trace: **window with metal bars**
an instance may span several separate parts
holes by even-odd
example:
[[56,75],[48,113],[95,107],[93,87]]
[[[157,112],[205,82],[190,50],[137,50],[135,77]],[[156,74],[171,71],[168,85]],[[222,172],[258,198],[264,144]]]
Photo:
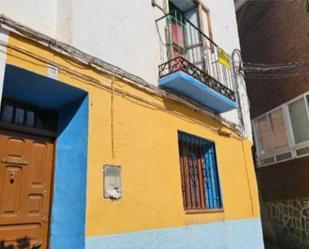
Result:
[[4,97],[2,100],[0,112],[0,124],[3,123],[35,129],[50,131],[56,131],[57,127],[57,111],[46,108],[32,105]]
[[183,200],[184,209],[191,211],[197,210],[198,211],[205,209],[222,209],[222,203],[221,192],[218,173],[215,149],[215,144],[211,141],[204,139],[182,132],[178,132],[179,152],[180,156],[181,176]]

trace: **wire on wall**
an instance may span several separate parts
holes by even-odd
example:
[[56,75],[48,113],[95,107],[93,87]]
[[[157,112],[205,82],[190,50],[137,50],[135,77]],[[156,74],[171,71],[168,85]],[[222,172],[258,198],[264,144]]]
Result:
[[[48,64],[58,67],[61,72],[77,79],[78,80],[91,85],[107,91],[111,93],[113,91],[113,96],[116,95],[121,96],[128,100],[137,104],[143,105],[145,107],[166,112],[178,117],[186,120],[189,122],[203,126],[207,128],[211,131],[217,134],[219,133],[219,129],[207,124],[202,121],[188,116],[182,113],[175,110],[171,110],[159,104],[144,98],[131,93],[122,89],[120,89],[114,86],[116,75],[114,75],[113,85],[113,89],[111,84],[106,84],[98,79],[93,77],[77,71],[71,68],[47,59],[42,57],[27,50],[23,48],[19,47],[0,41],[0,45],[5,46],[11,49],[36,59],[42,63],[40,66],[45,66]],[[230,137],[240,141],[244,139],[242,135],[237,129],[227,126],[230,129],[234,132]],[[30,63],[38,65],[38,63],[28,60],[26,61]],[[201,110],[195,108],[195,111],[203,111]],[[25,58],[20,58],[18,59],[26,60]],[[11,54],[12,57],[17,55]],[[165,97],[158,95],[160,98]],[[111,115],[113,109],[111,107]],[[114,110],[113,113],[114,116]]]
[[288,63],[272,64],[250,63],[243,63],[242,66],[241,70],[245,73],[246,78],[257,79],[278,79],[283,78],[294,77],[298,76],[307,68],[309,68],[309,61],[305,61],[301,62],[292,62]]
[[111,108],[110,112],[111,118],[111,153],[113,160],[115,157],[114,140],[114,85],[115,77],[113,73],[111,80],[111,102],[110,106]]

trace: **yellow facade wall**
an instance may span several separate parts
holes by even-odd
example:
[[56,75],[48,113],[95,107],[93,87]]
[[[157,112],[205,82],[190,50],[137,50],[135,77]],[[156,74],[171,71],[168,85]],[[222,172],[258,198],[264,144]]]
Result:
[[[237,134],[218,121],[171,100],[158,97],[136,88],[128,84],[93,70],[89,67],[79,65],[45,48],[18,36],[10,34],[9,47],[7,51],[7,63],[42,75],[47,76],[47,64],[51,62],[60,67],[59,80],[89,92],[89,126],[87,208],[86,226],[87,236],[120,233],[150,229],[198,224],[220,221],[242,219],[260,216],[259,211],[258,196],[253,163],[251,153],[252,141],[237,139]],[[219,212],[196,214],[184,214],[181,188],[177,130],[200,136],[215,142],[223,200],[224,212]],[[103,198],[103,164],[116,164],[122,166],[122,176],[123,198],[119,201],[113,201]],[[106,85],[113,84],[114,92],[107,88],[101,87],[77,76],[74,72],[94,78]],[[232,137],[220,136],[213,128],[222,128],[232,133]],[[124,93],[129,93],[139,97],[139,100]],[[71,73],[60,68],[70,68]],[[118,91],[123,91],[122,96]]]

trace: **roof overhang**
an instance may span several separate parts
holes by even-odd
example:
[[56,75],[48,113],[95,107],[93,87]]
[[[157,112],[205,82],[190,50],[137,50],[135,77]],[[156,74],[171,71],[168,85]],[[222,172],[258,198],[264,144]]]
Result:
[[171,0],[169,1],[173,4],[179,9],[184,12],[186,12],[186,11],[191,9],[195,7],[195,4],[193,0]]

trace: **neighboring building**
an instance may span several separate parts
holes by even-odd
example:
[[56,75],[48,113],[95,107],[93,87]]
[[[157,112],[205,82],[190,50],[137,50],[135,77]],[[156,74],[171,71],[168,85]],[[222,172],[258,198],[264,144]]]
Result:
[[229,55],[239,44],[234,4],[232,0],[226,0],[222,6],[216,1],[173,1],[117,0],[111,1],[51,0],[1,1],[1,11],[7,16],[1,16],[0,57],[1,112],[0,149],[0,247],[18,244],[19,248],[30,243],[32,248],[71,249],[86,249],[196,248],[250,248],[263,249],[263,245],[257,189],[251,151],[252,144],[250,120],[244,82],[241,76],[233,74]]
[[[302,68],[259,73],[248,73],[246,78],[248,94],[251,105],[250,111],[255,137],[257,166],[256,170],[262,210],[262,220],[265,239],[277,243],[283,248],[309,248],[309,120],[309,69],[308,66]],[[294,62],[304,62],[309,60],[309,16],[304,7],[304,1],[250,1],[241,6],[237,12],[242,54],[244,62],[267,64],[282,64]]]

